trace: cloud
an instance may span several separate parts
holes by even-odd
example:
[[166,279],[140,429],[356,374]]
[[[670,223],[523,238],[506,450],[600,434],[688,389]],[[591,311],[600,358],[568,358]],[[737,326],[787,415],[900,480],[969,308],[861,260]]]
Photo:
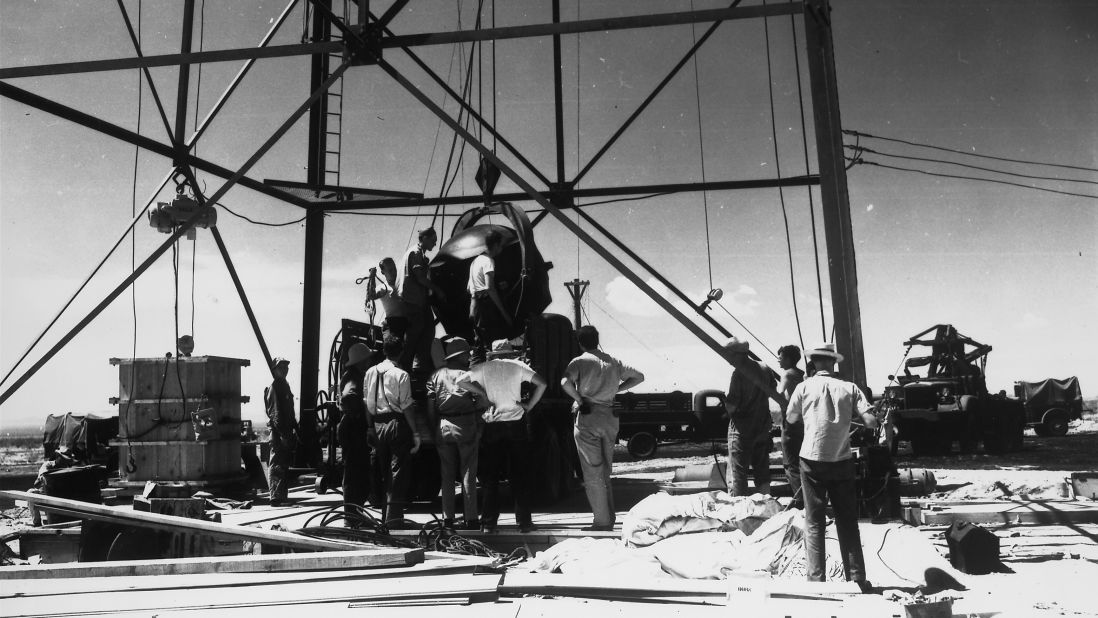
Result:
[[[664,315],[664,310],[644,292],[624,276],[617,276],[605,286],[605,298],[612,309],[624,314],[637,317],[656,317]],[[729,312],[738,317],[754,315],[760,304],[757,298],[758,292],[748,285],[741,285],[732,291],[727,291],[720,302]],[[654,278],[650,278],[645,282],[680,311],[688,315],[693,315],[694,311],[676,295]],[[705,298],[708,290],[683,290],[686,296],[699,302]]]
[[1026,312],[1019,321],[1014,324],[1015,328],[1026,330],[1033,330],[1046,327],[1048,326],[1048,319]]

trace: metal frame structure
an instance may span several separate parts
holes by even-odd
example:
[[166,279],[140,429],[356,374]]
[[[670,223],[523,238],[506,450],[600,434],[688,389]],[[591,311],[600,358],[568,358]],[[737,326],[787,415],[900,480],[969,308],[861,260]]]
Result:
[[[226,180],[211,196],[195,195],[201,203],[215,203],[236,183],[306,210],[300,400],[306,408],[318,393],[322,256],[325,212],[477,203],[482,196],[429,197],[359,191],[348,199],[326,202],[311,201],[277,183],[250,178],[247,172],[302,115],[309,114],[307,186],[322,187],[326,174],[325,140],[326,90],[345,72],[357,65],[377,66],[517,185],[522,192],[492,196],[497,200],[535,200],[544,210],[533,223],[551,215],[714,351],[723,356],[723,345],[656,291],[614,253],[563,213],[572,208],[587,222],[721,332],[729,333],[697,304],[575,204],[576,198],[820,185],[836,341],[847,356],[840,369],[864,387],[865,377],[854,253],[843,152],[828,0],[803,0],[743,7],[735,0],[726,8],[561,22],[559,0],[552,0],[552,23],[406,35],[393,34],[388,25],[410,0],[394,0],[380,17],[371,13],[368,0],[358,0],[355,24],[332,13],[332,0],[305,0],[314,13],[310,43],[270,46],[270,41],[300,0],[291,0],[256,48],[193,52],[191,46],[195,0],[184,0],[180,54],[143,56],[122,1],[117,0],[137,52],[133,58],[0,68],[0,95],[172,159],[175,174],[193,181],[195,168]],[[805,34],[819,173],[788,178],[710,181],[623,187],[575,187],[715,31],[725,21],[801,14]],[[561,35],[570,34],[708,22],[709,27],[671,71],[574,177],[565,177],[561,61]],[[555,172],[551,177],[534,166],[416,55],[413,47],[543,36],[552,36],[554,58]],[[310,96],[242,166],[232,171],[195,155],[192,150],[208,125],[230,97],[257,58],[311,55]],[[4,80],[31,76],[54,75],[164,66],[179,66],[175,126],[168,121],[153,85],[152,90],[170,142],[163,143],[13,86]],[[538,187],[509,165],[384,58],[387,51],[400,49],[486,132],[511,153],[542,186]],[[247,61],[191,137],[184,140],[191,64],[239,60]],[[187,221],[29,371],[0,396],[0,404],[99,313],[195,223]],[[212,232],[242,301],[268,366],[272,359],[216,225]],[[341,53],[343,61],[334,69],[328,64],[333,53]]]

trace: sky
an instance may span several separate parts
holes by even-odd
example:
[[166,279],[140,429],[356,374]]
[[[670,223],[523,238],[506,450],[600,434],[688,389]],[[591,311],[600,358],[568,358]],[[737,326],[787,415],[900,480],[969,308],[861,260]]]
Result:
[[[845,137],[845,143],[867,148],[848,174],[868,386],[880,393],[904,355],[904,339],[943,322],[992,347],[986,373],[990,389],[1012,391],[1013,381],[1079,376],[1085,396],[1098,394],[1098,334],[1098,64],[1098,4],[1084,0],[949,1],[834,0],[832,17],[842,128],[877,137]],[[134,147],[7,99],[0,99],[0,370],[6,375],[113,246],[169,170],[169,161]],[[830,298],[819,194],[801,188],[678,194],[589,207],[591,215],[697,302],[714,286],[726,293],[712,315],[767,362],[781,344],[813,345],[831,336]],[[786,177],[816,171],[803,27],[787,18],[726,22],[587,175],[579,187]],[[109,358],[160,357],[173,350],[176,333],[195,336],[195,354],[250,359],[243,371],[244,418],[261,419],[261,392],[269,380],[258,345],[208,229],[195,238],[168,252],[0,407],[0,426],[39,424],[50,412],[117,414],[118,371]],[[572,316],[571,301],[563,283],[577,277],[590,281],[583,318],[601,329],[603,348],[646,373],[642,391],[726,388],[729,366],[551,216],[535,229],[540,250],[551,262],[552,311]],[[566,176],[583,167],[707,28],[700,25],[564,36],[562,50]],[[440,195],[453,133],[376,67],[355,67],[344,78],[342,185]],[[299,387],[304,231],[299,208],[236,186],[222,198],[217,223],[272,353],[291,359],[291,388]],[[494,71],[486,47],[473,104],[544,174],[554,176],[552,41],[542,38],[498,42]],[[134,56],[115,3],[43,0],[0,2],[0,65],[4,67]],[[427,207],[390,216],[333,214],[326,219],[320,355],[325,359],[342,317],[366,321],[359,278],[383,256],[401,256],[435,212]],[[306,58],[261,59],[197,146],[198,155],[235,170],[309,94]],[[165,131],[146,83],[139,94],[137,70],[8,80],[12,84],[166,143]],[[142,219],[2,387],[6,388],[166,239]],[[207,2],[195,31],[195,48],[228,49],[255,45],[285,6],[282,2]],[[167,0],[125,1],[148,55],[178,52],[180,4]],[[391,24],[397,34],[473,28],[475,3],[414,0]],[[563,20],[719,7],[720,1],[561,1]],[[307,130],[302,120],[252,169],[251,177],[304,181]],[[233,61],[192,70],[187,132],[205,114],[241,65]],[[426,63],[458,89],[469,47],[437,46],[416,49]],[[497,26],[550,22],[549,2],[512,0],[495,8]],[[151,74],[170,122],[174,122],[176,70],[157,67]],[[444,95],[398,50],[385,57],[437,102]],[[475,194],[475,155],[467,146],[450,194]],[[300,43],[302,18],[298,7],[273,42]],[[1016,183],[1020,186],[889,169],[874,164]],[[446,239],[458,209],[451,206],[435,224]],[[207,195],[221,186],[221,179],[200,173]],[[1014,160],[978,158],[901,142]],[[940,161],[1004,170],[1006,175]],[[506,163],[524,168],[501,148]],[[496,191],[515,190],[505,178]]]

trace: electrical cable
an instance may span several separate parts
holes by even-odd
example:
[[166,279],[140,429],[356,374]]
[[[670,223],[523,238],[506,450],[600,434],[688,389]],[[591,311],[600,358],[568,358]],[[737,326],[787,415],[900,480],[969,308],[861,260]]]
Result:
[[943,173],[891,165],[873,161],[859,160],[858,164],[872,166],[897,171],[913,173],[937,177],[986,182],[1063,195],[1093,199],[1098,199],[1098,195],[1090,195],[1022,184],[1003,180]]
[[[765,15],[763,19],[766,53],[767,79],[771,128],[776,174],[778,180],[782,180],[781,164],[776,127],[776,116],[774,102],[774,92],[772,70],[772,62],[769,31],[769,17]],[[779,185],[778,190],[783,220],[786,243],[792,304],[798,336],[798,340],[802,349],[804,348],[804,341],[797,302],[796,288],[790,228],[787,207],[785,201],[783,188]],[[762,6],[766,7],[766,0],[763,0]]]
[[304,222],[306,218],[304,216],[298,219],[282,223],[273,223],[258,221],[252,219],[248,217],[235,212],[222,203],[219,202],[215,204],[220,207],[230,214],[253,224],[270,227],[283,227],[298,224]]
[[749,329],[718,300],[713,302],[718,306],[754,339],[769,353],[777,359],[778,358],[777,354],[770,349],[764,342]]
[[[797,86],[803,155],[806,176],[811,174],[808,146],[803,87],[799,58],[796,16],[791,13],[790,18],[792,44]],[[817,288],[817,295],[819,306],[821,333],[826,339],[826,319],[823,302],[822,278],[814,202],[812,188],[807,186],[809,212]]]
[[[706,174],[703,136],[704,132],[702,118],[700,98],[700,83],[698,67],[697,54],[693,54],[691,59],[693,67],[695,80],[696,110],[698,126],[698,141],[699,145],[701,178],[703,185],[706,181]],[[707,190],[701,190],[702,195],[704,219],[709,289],[714,289],[709,219],[708,214]],[[696,24],[691,22],[692,44],[697,46]],[[694,2],[691,0],[690,4],[691,12],[694,12]]]
[[893,158],[949,165],[1021,178],[1059,182],[1072,182],[1098,185],[1098,181],[1032,175],[1006,171],[997,169],[932,158],[901,155],[877,151],[860,145],[844,145],[845,148],[855,150],[859,154],[863,152]]
[[855,130],[843,129],[842,133],[849,135],[894,142],[957,154],[1006,162],[1056,167],[1081,171],[1098,172],[1098,168],[1094,168],[1054,163],[1009,158],[975,153],[928,144],[924,144],[906,140],[879,136]]

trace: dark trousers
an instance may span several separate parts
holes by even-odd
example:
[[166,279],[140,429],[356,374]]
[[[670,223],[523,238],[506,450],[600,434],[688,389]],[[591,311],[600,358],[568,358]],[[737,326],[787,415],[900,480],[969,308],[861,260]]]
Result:
[[781,440],[784,467],[793,498],[792,504],[794,508],[804,509],[804,499],[802,489],[799,452],[803,441],[803,424],[788,425],[784,423]]
[[427,306],[406,305],[405,309],[407,322],[404,348],[399,362],[401,367],[410,373],[413,368],[428,371],[433,370],[433,363],[431,359],[431,350],[435,329],[433,311]]
[[372,491],[378,501],[384,492],[383,521],[402,520],[407,506],[412,473],[411,450],[414,445],[411,429],[405,418],[401,418],[382,423],[374,423],[378,438],[378,442],[370,457],[370,467],[373,471],[374,485]]
[[279,432],[272,430],[270,441],[269,472],[270,502],[281,502],[287,499],[288,489],[286,476],[293,459],[294,450],[292,444],[282,438]]
[[866,581],[865,569],[858,525],[855,465],[853,459],[834,462],[819,462],[801,458],[801,477],[805,506],[805,546],[808,581],[825,581],[826,562],[825,541],[825,512],[829,498],[834,512],[835,525],[847,581]]
[[339,439],[342,447],[343,479],[342,483],[344,503],[364,506],[370,487],[371,480],[370,469],[370,451],[367,439],[367,420],[363,418],[353,418],[346,415],[340,422],[340,432]]
[[473,343],[472,360],[474,364],[485,361],[487,350],[496,334],[501,332],[501,328],[505,322],[493,300],[486,295],[472,297],[470,308],[470,318],[473,325],[474,338]]
[[486,424],[480,445],[478,472],[483,503],[481,510],[481,523],[487,525],[496,525],[500,514],[499,482],[504,473],[508,477],[515,504],[515,517],[519,526],[532,524],[532,487],[531,444],[525,418],[519,420]]
[[728,479],[729,493],[733,496],[742,496],[749,495],[747,484],[749,469],[754,473],[754,487],[762,493],[769,493],[770,476],[769,463],[769,454],[771,446],[770,427],[759,423],[742,422],[739,428],[735,421],[729,424],[728,437]]

